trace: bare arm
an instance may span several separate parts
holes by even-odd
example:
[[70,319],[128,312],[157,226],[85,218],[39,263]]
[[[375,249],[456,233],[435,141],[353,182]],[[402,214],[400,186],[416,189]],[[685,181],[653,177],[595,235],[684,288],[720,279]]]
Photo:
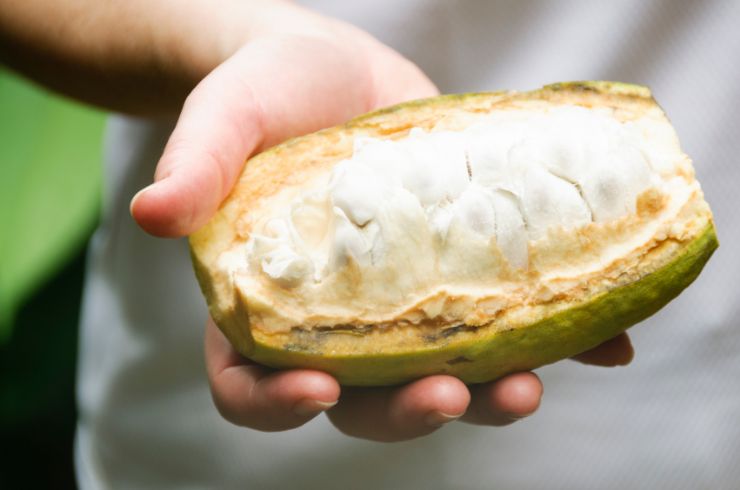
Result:
[[307,12],[280,0],[239,1],[235,0],[0,0],[0,62],[52,89],[82,101],[117,111],[139,114],[155,114],[178,111],[187,95],[201,79],[248,41],[278,30],[286,32],[317,32],[318,26],[306,20]]

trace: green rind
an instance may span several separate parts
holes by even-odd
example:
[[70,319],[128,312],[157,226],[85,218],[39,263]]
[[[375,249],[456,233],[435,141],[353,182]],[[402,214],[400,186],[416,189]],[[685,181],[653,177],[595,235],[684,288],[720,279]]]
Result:
[[[710,224],[698,237],[683,246],[677,257],[665,266],[635,282],[614,289],[532,324],[504,331],[493,331],[489,334],[470,340],[397,354],[380,353],[336,356],[325,352],[321,353],[275,348],[256,340],[249,357],[263,364],[278,368],[300,367],[318,369],[332,374],[342,385],[359,386],[394,385],[428,375],[444,373],[455,376],[467,383],[477,383],[492,380],[513,372],[533,369],[572,356],[596,346],[655,313],[675,297],[695,279],[718,245],[714,227]],[[343,333],[319,332],[314,335],[347,335]]]
[[544,86],[542,90],[575,92],[582,91],[593,91],[599,93],[607,93],[613,95],[617,95],[650,99],[652,96],[650,89],[645,86],[613,81],[572,81],[570,82],[564,82],[556,83]]

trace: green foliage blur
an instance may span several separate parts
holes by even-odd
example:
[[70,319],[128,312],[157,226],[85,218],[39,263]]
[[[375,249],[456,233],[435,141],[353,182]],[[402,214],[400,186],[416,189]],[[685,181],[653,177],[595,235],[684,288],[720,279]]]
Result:
[[75,419],[74,383],[76,366],[77,329],[86,243],[98,220],[101,185],[101,141],[105,117],[102,113],[50,94],[0,67],[0,438],[3,448],[0,458],[0,488],[75,488],[72,453]]
[[14,315],[18,307],[71,256],[87,235],[98,216],[101,181],[100,148],[104,114],[46,93],[6,71],[0,70],[0,343],[6,342],[11,335]]

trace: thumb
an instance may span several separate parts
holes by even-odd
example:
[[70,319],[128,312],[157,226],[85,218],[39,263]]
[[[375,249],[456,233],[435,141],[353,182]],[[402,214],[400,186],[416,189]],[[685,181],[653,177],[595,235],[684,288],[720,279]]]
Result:
[[259,40],[248,44],[216,69],[197,86],[187,99],[175,128],[158,163],[153,184],[139,192],[131,202],[131,213],[140,226],[150,234],[165,237],[184,236],[197,230],[207,222],[231,190],[247,158],[255,152],[289,138],[343,122],[355,115],[369,110],[377,99],[372,74],[367,61],[350,46],[326,39],[304,36],[285,36],[278,38]]

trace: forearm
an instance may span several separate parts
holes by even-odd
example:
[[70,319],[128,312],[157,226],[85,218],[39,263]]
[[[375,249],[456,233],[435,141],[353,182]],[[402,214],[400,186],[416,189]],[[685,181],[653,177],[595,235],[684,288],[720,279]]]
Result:
[[198,81],[251,37],[256,36],[268,26],[264,24],[281,10],[296,10],[280,1],[193,0],[0,0],[0,62],[50,88],[89,103],[115,110],[141,114],[154,114],[177,110],[185,97]]

